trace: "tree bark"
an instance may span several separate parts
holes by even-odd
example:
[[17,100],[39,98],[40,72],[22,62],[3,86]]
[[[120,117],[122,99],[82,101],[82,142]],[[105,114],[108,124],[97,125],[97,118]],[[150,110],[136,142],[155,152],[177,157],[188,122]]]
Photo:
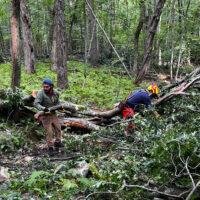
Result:
[[3,62],[4,62],[4,58],[5,54],[4,51],[5,47],[4,42],[2,30],[1,26],[0,29],[0,63]]
[[88,58],[87,60],[88,56],[88,52],[87,54],[88,50],[87,51],[88,47],[88,25],[87,10],[85,2],[84,4],[84,21],[85,33],[84,37],[85,35],[84,42],[84,75],[83,88],[85,87],[87,74],[87,64]]
[[[91,67],[97,67],[98,63],[98,56],[97,39],[96,22],[95,18],[90,10],[90,27],[91,43],[90,57],[91,63]],[[93,11],[94,9],[94,0],[88,0],[88,2],[90,6],[92,9]]]
[[20,3],[20,14],[22,26],[23,42],[24,56],[25,72],[30,74],[34,74],[35,72],[35,65],[34,67],[35,59],[34,53],[33,36],[31,26],[30,14],[29,10],[29,6],[27,0],[21,0]]
[[135,83],[137,84],[141,83],[147,71],[150,64],[151,55],[153,44],[154,37],[156,32],[157,26],[159,22],[162,11],[163,8],[166,0],[159,0],[156,6],[156,9],[153,17],[151,21],[151,23],[149,27],[149,31],[147,39],[145,46],[145,52],[142,63],[140,72],[139,73],[136,79]]
[[[167,3],[166,12],[166,17],[165,15],[166,19],[167,31],[166,35],[165,46],[167,46],[168,48],[169,44],[170,32],[171,19],[172,5],[172,1],[174,0],[170,0],[169,6]],[[169,58],[167,55],[167,59],[166,59],[162,62],[166,63],[165,66],[166,64],[169,65]]]
[[20,55],[20,0],[12,0],[12,28],[11,32],[12,38],[12,73],[11,88],[19,87],[20,86],[21,76],[21,72]]
[[176,72],[175,81],[177,81],[179,69],[180,68],[182,53],[182,46],[184,33],[186,32],[186,23],[187,15],[191,0],[189,0],[185,14],[184,22],[182,26],[182,15],[184,15],[184,12],[182,10],[183,8],[182,1],[180,0],[179,5],[179,10],[180,14],[179,21],[181,32],[181,37],[179,45],[179,51],[178,62]]
[[37,0],[37,4],[36,2],[37,6],[37,32],[35,37],[36,41],[36,50],[35,48],[36,57],[39,58],[43,55],[40,54],[42,54],[41,49],[40,51],[42,44],[40,47],[41,42],[40,33],[40,25],[41,27],[40,23],[41,19],[40,21],[40,4],[39,0]]
[[63,118],[65,119],[61,119],[59,120],[62,127],[76,127],[80,129],[80,128],[83,129],[90,131],[95,131],[100,130],[100,127],[91,122],[84,119],[70,118]]
[[57,35],[56,42],[57,40],[57,84],[58,88],[65,89],[69,87],[68,83],[68,79],[66,61],[66,33],[65,6],[65,1],[63,0],[55,0],[54,4],[55,8],[56,25]]
[[138,58],[139,54],[138,50],[138,46],[140,33],[142,29],[144,23],[145,17],[145,7],[144,0],[140,1],[140,16],[139,23],[136,30],[134,40],[134,64],[132,70],[132,74],[133,76],[134,72],[138,71]]
[[72,16],[71,17],[70,26],[69,31],[69,35],[68,42],[69,40],[68,48],[69,46],[68,50],[69,52],[70,50],[69,55],[71,51],[72,53],[74,48],[72,36],[73,28],[74,23],[76,19],[76,11],[78,3],[78,0],[76,0],[75,3],[75,4]]
[[[113,42],[114,31],[115,19],[115,0],[114,1],[112,0],[108,1],[110,2],[109,8],[110,12],[109,10],[110,20],[110,40],[112,44]],[[110,58],[112,58],[113,54],[113,50],[111,46],[110,48]]]
[[57,36],[56,38],[57,31],[56,22],[55,11],[55,7],[54,5],[53,14],[53,36],[52,40],[51,55],[51,70],[56,72],[57,70],[57,43],[56,45],[57,41]]
[[[161,66],[162,64],[162,54],[160,44],[160,40],[161,39],[157,38],[156,43],[156,57],[158,66]],[[160,16],[160,20],[158,26],[157,33],[160,33],[161,21],[162,18]]]
[[174,55],[174,32],[175,26],[174,28],[175,18],[175,0],[173,0],[172,7],[173,5],[172,10],[172,26],[171,39],[171,43],[172,41],[171,46],[171,52],[170,67],[170,78],[172,82],[173,78],[173,71]]

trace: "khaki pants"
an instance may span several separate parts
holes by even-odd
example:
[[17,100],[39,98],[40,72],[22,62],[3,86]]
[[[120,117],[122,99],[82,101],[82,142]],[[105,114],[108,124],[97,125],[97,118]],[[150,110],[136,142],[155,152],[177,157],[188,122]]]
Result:
[[42,123],[44,128],[46,132],[46,139],[48,147],[53,147],[53,143],[52,130],[52,126],[54,127],[55,133],[55,142],[60,142],[61,140],[61,126],[59,122],[58,118],[56,114],[48,114],[50,115],[46,115],[42,116]]

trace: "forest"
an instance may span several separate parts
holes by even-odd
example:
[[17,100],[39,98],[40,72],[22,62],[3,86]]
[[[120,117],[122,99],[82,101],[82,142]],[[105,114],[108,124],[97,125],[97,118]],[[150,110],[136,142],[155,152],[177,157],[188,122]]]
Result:
[[[49,0],[0,0],[0,199],[5,200],[47,199],[60,200],[64,199],[75,200],[125,200],[173,200],[177,199],[196,200],[200,199],[200,44],[200,4],[198,0]],[[49,108],[50,113],[57,113],[59,123],[62,129],[62,146],[53,156],[49,156],[45,129],[39,120],[45,116],[45,111],[39,111],[35,106],[34,102],[43,86],[46,78],[52,79],[55,89],[59,92],[60,104]],[[130,97],[131,93],[139,89],[146,89],[153,84],[158,84],[159,92],[156,98],[151,99],[153,112],[141,104],[139,111],[135,110],[132,117],[123,118],[123,109],[119,106]]]

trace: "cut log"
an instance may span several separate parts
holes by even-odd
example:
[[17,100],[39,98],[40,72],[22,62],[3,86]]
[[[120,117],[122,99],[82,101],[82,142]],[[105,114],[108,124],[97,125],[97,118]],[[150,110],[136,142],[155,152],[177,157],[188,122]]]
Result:
[[70,118],[63,118],[65,119],[60,119],[60,123],[62,127],[75,127],[83,129],[89,131],[96,131],[100,130],[100,127],[92,123],[91,122],[84,119]]

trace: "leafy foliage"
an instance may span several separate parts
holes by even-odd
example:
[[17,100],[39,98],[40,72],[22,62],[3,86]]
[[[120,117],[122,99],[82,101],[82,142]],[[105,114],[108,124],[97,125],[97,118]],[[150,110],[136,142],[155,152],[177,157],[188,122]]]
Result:
[[[113,67],[103,66],[97,69],[90,68],[88,66],[86,82],[86,86],[87,87],[83,88],[83,68],[84,70],[83,63],[72,61],[68,63],[68,68],[69,72],[68,74],[69,78],[69,82],[70,88],[66,90],[62,90],[61,95],[61,99],[68,101],[73,101],[74,103],[86,105],[88,104],[99,107],[105,108],[109,108],[113,107],[113,104],[120,101],[128,95],[130,91],[137,89],[137,87],[132,85],[132,80],[127,80],[126,76],[122,77],[121,84],[119,81],[118,74],[120,73],[119,70]],[[37,74],[25,74],[22,68],[22,78],[21,87],[27,94],[31,94],[35,90],[40,90],[42,86],[43,79],[47,77],[52,79],[55,86],[57,77],[56,73],[50,70],[50,63],[44,63],[38,62],[36,65]],[[2,81],[0,88],[6,88],[10,86],[11,68],[10,62],[5,64],[0,64],[0,78]],[[120,91],[119,88],[119,84],[120,84]]]
[[[1,123],[0,130],[1,135],[0,144],[1,154],[17,164],[9,166],[9,172],[11,176],[10,183],[5,183],[0,186],[0,198],[3,199],[20,199],[25,198],[29,199],[33,198],[40,199],[75,199],[81,196],[86,197],[91,194],[90,199],[152,199],[146,191],[136,188],[130,188],[126,187],[122,190],[120,190],[125,180],[128,185],[136,185],[151,188],[155,187],[166,193],[170,191],[173,193],[180,193],[191,188],[191,179],[185,166],[188,162],[189,170],[196,184],[200,173],[199,169],[200,157],[200,147],[199,108],[200,100],[197,95],[197,90],[193,89],[190,96],[177,97],[157,109],[160,114],[158,118],[151,115],[148,110],[144,110],[130,122],[136,126],[131,131],[130,137],[124,137],[124,131],[127,126],[128,122],[124,121],[96,132],[82,135],[74,134],[69,134],[69,130],[63,130],[63,138],[65,142],[65,146],[62,155],[66,157],[71,154],[77,154],[77,157],[61,162],[66,168],[55,174],[55,169],[59,166],[60,162],[53,162],[42,154],[35,157],[32,161],[28,163],[23,160],[23,155],[32,156],[36,143],[42,143],[37,141],[30,141],[31,132],[36,133],[45,144],[42,130],[38,128],[31,122],[23,121],[18,124],[11,124]],[[113,100],[113,94],[117,93],[119,75],[113,67],[102,66],[98,71],[95,69],[88,70],[86,88],[82,89],[82,80],[83,66],[77,62],[69,62],[69,77],[71,88],[63,92],[61,98],[69,100],[74,97],[76,103],[86,103],[94,106],[111,107]],[[54,73],[49,70],[49,64],[37,63],[37,75],[31,75],[23,74],[22,83],[22,87],[27,93],[31,93],[35,89],[40,89],[42,80],[47,76],[52,78],[55,83],[56,78]],[[85,177],[77,177],[77,163],[82,161],[88,162],[89,168],[89,174]],[[127,81],[125,77],[122,77],[120,98],[125,98],[131,87],[131,81]],[[10,137],[3,137],[3,133],[9,129],[11,133]],[[8,69],[9,64],[1,65],[0,70]],[[200,195],[197,189],[192,198],[194,199]],[[19,166],[17,156],[21,155],[22,162]],[[189,194],[185,193],[183,199]],[[6,152],[11,152],[7,156]],[[3,84],[9,84],[3,81]]]

